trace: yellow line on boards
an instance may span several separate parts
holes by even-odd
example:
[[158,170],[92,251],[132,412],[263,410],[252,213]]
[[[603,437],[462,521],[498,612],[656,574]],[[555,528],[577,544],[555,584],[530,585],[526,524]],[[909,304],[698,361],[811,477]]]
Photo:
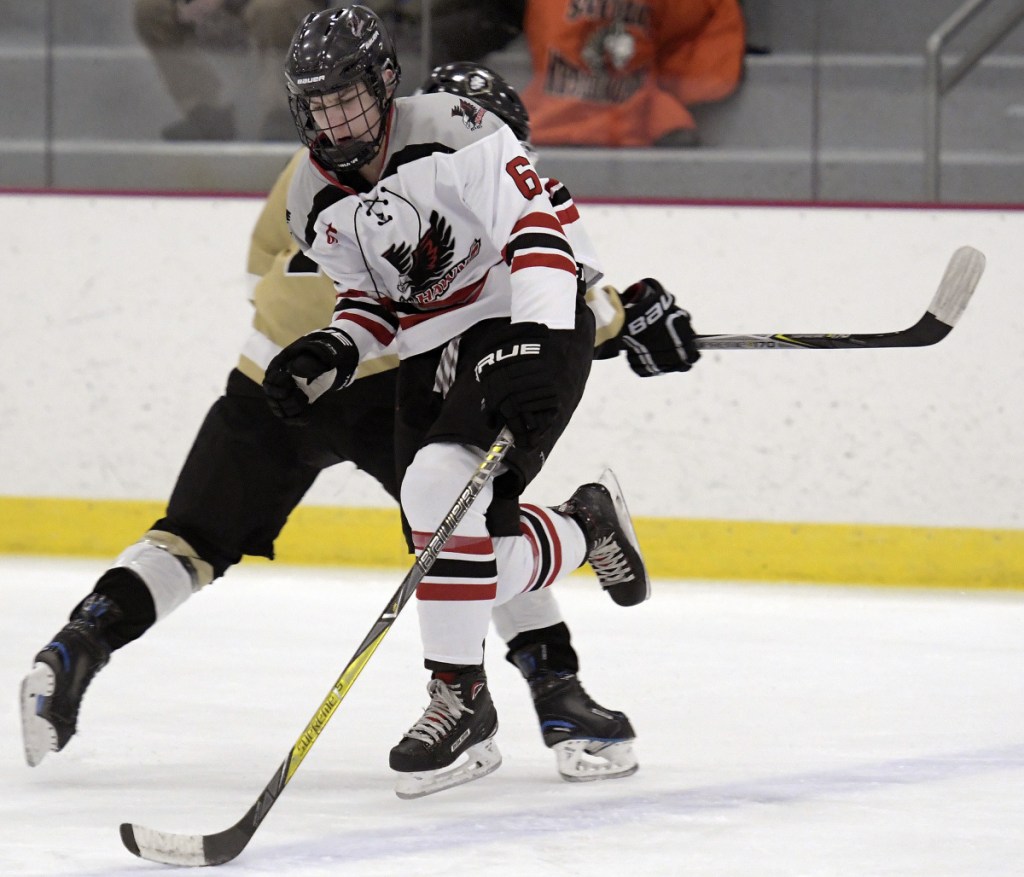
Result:
[[638,519],[636,531],[653,577],[821,583],[851,583],[875,585],[999,589],[1024,589],[1024,530],[1015,530],[875,525],[753,522],[716,520]]
[[[1024,590],[1024,530],[878,525],[750,522],[746,521],[638,518],[635,526],[652,577],[706,580],[736,580]],[[45,555],[113,558],[125,547],[139,538],[165,511],[162,503],[140,501],[0,497],[0,554]],[[398,510],[309,506],[295,510],[276,545],[277,559],[283,563],[398,568],[407,568],[411,562],[401,535]]]
[[[128,545],[137,540],[164,514],[165,504],[151,501],[0,497],[0,554],[57,555],[113,558]],[[400,528],[398,509],[311,507],[295,509],[275,546],[276,558],[284,563],[397,567],[411,564]]]

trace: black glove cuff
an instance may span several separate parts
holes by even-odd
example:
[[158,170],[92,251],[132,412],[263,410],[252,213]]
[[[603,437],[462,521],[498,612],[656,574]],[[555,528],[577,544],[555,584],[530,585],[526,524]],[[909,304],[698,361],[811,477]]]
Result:
[[506,365],[521,364],[528,359],[540,360],[544,351],[544,344],[549,334],[549,328],[543,324],[532,322],[518,322],[496,329],[491,336],[490,351],[477,362],[475,369],[477,380],[481,380],[481,375]]
[[550,330],[545,324],[534,322],[514,322],[495,330],[492,336],[495,346],[503,345],[507,343],[514,343],[521,340],[526,341],[542,341],[548,338]]
[[645,278],[631,285],[619,295],[624,307],[627,312],[640,308],[645,308],[655,301],[662,301],[666,308],[675,305],[675,297],[666,290],[660,282],[652,278]]

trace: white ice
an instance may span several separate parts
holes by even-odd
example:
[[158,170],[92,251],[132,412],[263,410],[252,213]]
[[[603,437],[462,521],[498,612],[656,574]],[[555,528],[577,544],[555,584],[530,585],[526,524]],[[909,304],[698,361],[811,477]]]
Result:
[[[1024,874],[1024,595],[657,581],[651,601],[635,609],[618,608],[583,574],[561,586],[561,601],[582,660],[581,679],[599,702],[627,711],[637,729],[641,770],[629,779],[583,784],[563,783],[540,737],[524,683],[504,659],[500,641],[491,640],[487,666],[501,721],[498,740],[505,762],[495,774],[474,783],[412,802],[395,798],[386,754],[427,703],[414,606],[407,607],[243,854],[217,870],[233,875],[560,875],[650,875],[999,877]],[[304,569],[245,563],[114,657],[86,694],[77,738],[33,770],[23,760],[17,704],[19,678],[104,566],[98,561],[2,560],[0,740],[0,875],[155,875],[171,869],[136,859],[121,846],[117,827],[124,820],[167,831],[206,833],[224,830],[243,815],[280,764],[395,588],[401,573]]]

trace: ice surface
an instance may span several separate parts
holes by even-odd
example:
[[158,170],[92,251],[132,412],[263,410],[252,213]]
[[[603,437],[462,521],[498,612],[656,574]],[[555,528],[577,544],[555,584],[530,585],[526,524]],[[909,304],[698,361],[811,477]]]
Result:
[[[557,779],[553,755],[543,747],[525,686],[492,637],[487,665],[499,715],[503,767],[486,779],[418,801],[400,801],[393,793],[386,753],[427,703],[413,602],[398,621],[242,856],[217,870],[233,875],[587,875],[736,875],[897,875],[991,877],[1024,873],[1024,595],[655,581],[652,601],[632,609],[616,607],[586,575],[563,584],[560,599],[582,661],[581,679],[599,702],[628,712],[637,730],[641,770],[629,779],[572,785]],[[120,844],[117,827],[125,820],[168,831],[214,832],[241,818],[281,762],[395,588],[402,574],[245,565],[192,600],[138,642],[119,652],[94,682],[84,702],[77,738],[33,770],[24,765],[16,690],[33,657],[103,568],[100,562],[2,559],[3,611],[0,621],[0,734],[0,875],[152,875],[168,869],[133,858]]]

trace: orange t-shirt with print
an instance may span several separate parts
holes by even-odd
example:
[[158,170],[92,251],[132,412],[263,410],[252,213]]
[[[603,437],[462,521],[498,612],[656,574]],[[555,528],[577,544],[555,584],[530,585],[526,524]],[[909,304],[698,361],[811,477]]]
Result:
[[531,117],[532,141],[539,145],[648,146],[671,130],[695,128],[695,122],[686,105],[722,99],[735,90],[741,77],[745,42],[745,26],[738,0],[529,0],[523,24],[531,53],[533,76],[522,97]]

